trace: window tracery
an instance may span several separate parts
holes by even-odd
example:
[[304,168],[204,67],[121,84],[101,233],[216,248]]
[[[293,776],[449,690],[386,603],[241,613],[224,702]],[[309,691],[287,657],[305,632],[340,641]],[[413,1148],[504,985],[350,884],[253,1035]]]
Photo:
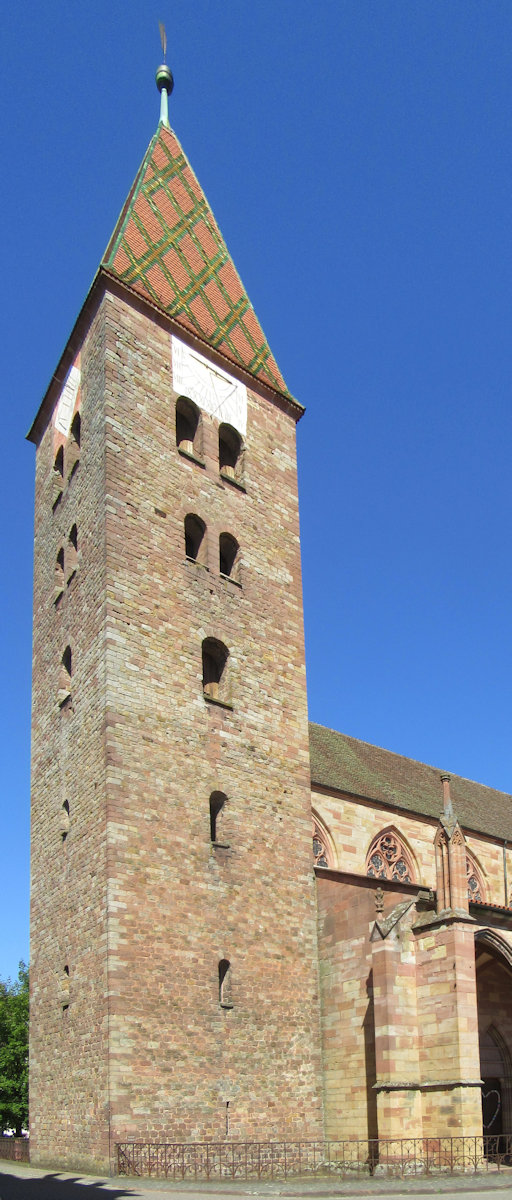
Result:
[[399,882],[412,883],[414,873],[410,859],[398,835],[391,831],[386,831],[374,839],[367,856],[366,871],[367,876]]
[[326,867],[330,867],[327,839],[324,832],[316,821],[313,821],[313,848],[314,862],[315,866]]
[[470,855],[466,854],[466,865],[467,887],[468,900],[471,902],[476,902],[485,903],[484,889],[480,874],[477,869],[475,864]]

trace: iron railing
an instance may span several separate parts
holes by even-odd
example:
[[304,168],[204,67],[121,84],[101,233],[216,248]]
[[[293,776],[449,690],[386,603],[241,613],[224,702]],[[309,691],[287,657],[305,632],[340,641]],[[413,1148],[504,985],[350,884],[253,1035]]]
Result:
[[5,1136],[0,1135],[0,1159],[23,1162],[29,1162],[29,1142],[28,1138],[21,1137]]
[[331,1176],[340,1178],[350,1176],[418,1176],[493,1171],[512,1166],[512,1135],[461,1137],[278,1142],[253,1142],[157,1143],[125,1142],[116,1144],[118,1175],[166,1177],[175,1180],[221,1179],[260,1180]]

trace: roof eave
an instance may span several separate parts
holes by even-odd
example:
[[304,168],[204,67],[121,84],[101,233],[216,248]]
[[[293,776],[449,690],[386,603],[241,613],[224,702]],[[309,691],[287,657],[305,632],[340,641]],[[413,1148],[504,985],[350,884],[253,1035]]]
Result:
[[97,271],[45,393],[33,422],[26,436],[28,440],[37,445],[47,419],[48,411],[55,401],[75,357],[81,346],[95,306],[108,286],[131,303],[136,302],[141,309],[158,316],[170,331],[176,330],[184,340],[213,356],[225,369],[238,376],[253,390],[258,390],[285,409],[298,421],[303,416],[305,409],[294,397],[271,386],[249,370],[235,363],[219,350],[212,347],[206,340],[192,333],[180,324],[179,319],[170,316],[164,308],[120,280],[118,276],[108,268],[101,264]]
[[96,273],[85,299],[81,307],[58,363],[45,392],[33,422],[26,435],[26,439],[37,445],[39,441],[46,423],[48,411],[57,398],[58,393],[63,385],[67,374],[83,342],[86,328],[90,321],[91,314],[100,297],[100,282],[102,274],[101,266]]

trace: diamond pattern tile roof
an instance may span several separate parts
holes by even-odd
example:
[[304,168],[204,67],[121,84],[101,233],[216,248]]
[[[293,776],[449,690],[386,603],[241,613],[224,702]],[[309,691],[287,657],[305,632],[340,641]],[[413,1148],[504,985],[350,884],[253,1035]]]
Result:
[[[410,812],[438,819],[443,809],[443,795],[439,769],[360,741],[319,725],[311,723],[309,727],[312,783],[330,790],[343,792],[392,806]],[[512,841],[512,796],[452,774],[450,778],[450,791],[456,816],[463,828]]]
[[125,284],[160,307],[180,325],[216,349],[232,362],[246,369],[261,381],[286,396],[290,395],[241,281],[235,269],[208,202],[174,133],[161,124],[150,144],[101,263]]

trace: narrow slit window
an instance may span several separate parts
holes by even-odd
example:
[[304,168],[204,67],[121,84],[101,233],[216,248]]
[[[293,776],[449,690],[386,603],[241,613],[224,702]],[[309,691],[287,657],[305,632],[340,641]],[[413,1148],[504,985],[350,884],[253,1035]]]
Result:
[[226,814],[226,808],[227,798],[225,794],[216,791],[211,794],[209,803],[210,819],[210,835],[212,843],[227,846],[228,844],[223,835],[223,830],[224,818]]
[[62,843],[66,840],[69,831],[70,821],[70,808],[69,803],[66,799],[62,804],[60,818],[60,830]]
[[68,477],[72,475],[76,469],[80,458],[81,438],[81,418],[78,411],[73,418],[71,426],[67,450],[67,455]]
[[60,985],[60,999],[63,1012],[67,1011],[69,1007],[70,977],[69,966],[66,964],[63,969]]
[[229,652],[224,644],[212,638],[207,638],[202,645],[203,685],[204,696],[208,699],[228,703],[228,691],[227,668]]
[[181,452],[197,458],[201,458],[202,445],[201,432],[201,422],[199,410],[193,402],[185,397],[179,397],[176,406],[176,440],[178,448]]
[[221,533],[219,540],[219,567],[221,575],[228,577],[239,583],[239,545],[235,538],[229,533]]
[[64,588],[64,549],[62,546],[58,551],[55,568],[55,598],[56,602],[61,596]]
[[184,521],[185,549],[186,557],[191,560],[204,564],[206,542],[205,535],[206,527],[204,522],[195,514],[187,514]]
[[222,1008],[233,1008],[232,997],[232,977],[230,960],[225,959],[219,960],[218,968],[219,990],[219,1002]]
[[64,476],[64,453],[62,444],[57,451],[54,461],[53,472],[53,507],[56,507],[62,495]]
[[71,694],[72,658],[71,646],[67,645],[62,656],[59,677],[58,702],[61,707],[69,698]]
[[224,423],[219,426],[219,465],[220,473],[228,478],[241,483],[243,458],[243,445],[241,437],[233,427]]
[[57,451],[54,462],[54,474],[58,483],[62,485],[64,470],[64,465],[63,446],[61,445]]
[[66,569],[68,583],[77,569],[78,555],[78,537],[76,524],[73,524],[68,537],[67,554],[67,560]]

